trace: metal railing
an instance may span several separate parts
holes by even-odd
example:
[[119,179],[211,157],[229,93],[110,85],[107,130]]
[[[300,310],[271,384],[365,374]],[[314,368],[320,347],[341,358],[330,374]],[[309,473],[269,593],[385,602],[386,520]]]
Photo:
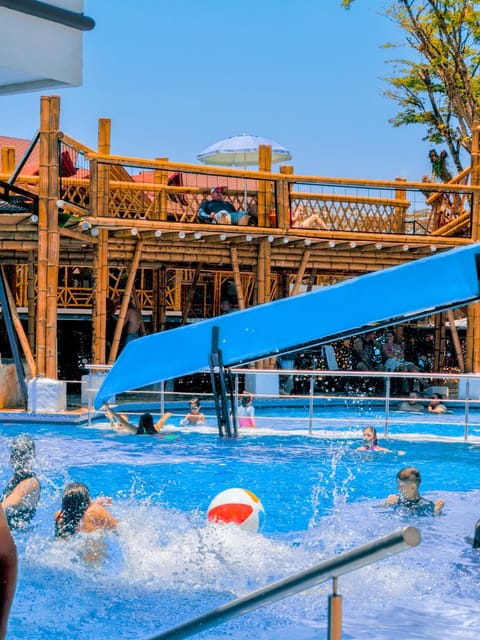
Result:
[[418,545],[421,540],[420,531],[410,526],[344,553],[332,559],[327,560],[313,567],[262,588],[152,637],[148,640],[181,640],[253,611],[311,588],[332,579],[333,583],[333,591],[329,599],[329,607],[327,640],[341,640],[342,614],[342,604],[341,595],[337,593],[339,577],[380,560]]
[[[394,415],[397,430],[407,415],[409,424],[413,416],[419,418],[422,414],[404,414],[404,419],[396,413],[396,404],[409,400],[408,391],[393,393],[394,389],[408,383],[411,387],[420,386],[426,390],[444,389],[445,393],[442,402],[448,409],[449,425],[460,429],[464,440],[468,441],[472,426],[477,426],[480,419],[478,412],[472,410],[480,409],[480,374],[468,374],[335,370],[262,369],[232,369],[237,402],[242,387],[252,392],[255,406],[260,407],[265,411],[270,407],[294,405],[302,405],[301,417],[296,418],[300,422],[304,420],[308,434],[313,434],[319,422],[318,407],[324,403],[334,407],[336,403],[345,406],[364,406],[378,409],[378,414],[374,419],[378,431],[383,429],[383,436],[388,438],[391,431],[391,423]],[[173,380],[146,388],[134,390],[121,394],[118,399],[119,403],[152,404],[157,404],[161,414],[165,413],[166,405],[171,412],[173,404],[180,404],[190,396],[200,396],[203,403],[213,399],[210,391],[204,392],[198,389],[175,391]],[[89,377],[82,391],[87,393],[89,412],[92,408],[92,400],[98,388],[94,375],[110,370],[108,365],[88,365]],[[294,377],[297,388],[287,395],[279,394],[279,381]],[[446,414],[429,414],[428,423],[432,425],[442,423]],[[284,418],[268,416],[269,423],[284,422]],[[419,398],[426,408],[430,393]],[[263,376],[274,378],[271,386],[262,380]],[[451,409],[455,409],[455,415],[451,415]]]

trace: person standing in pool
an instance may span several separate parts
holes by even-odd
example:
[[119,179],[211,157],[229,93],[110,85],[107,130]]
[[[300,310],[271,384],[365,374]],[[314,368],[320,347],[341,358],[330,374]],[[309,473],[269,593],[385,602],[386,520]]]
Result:
[[357,448],[357,451],[382,452],[389,452],[390,450],[386,448],[380,446],[378,443],[377,430],[372,426],[368,426],[363,429],[363,444]]
[[190,411],[180,422],[181,425],[205,425],[205,415],[201,411],[201,406],[199,402],[196,404],[190,403]]
[[443,413],[447,411],[447,407],[442,403],[442,395],[439,393],[433,393],[429,404],[427,408],[429,413]]
[[33,470],[35,459],[35,445],[33,439],[27,434],[21,434],[13,439],[10,452],[10,459],[13,469],[13,475],[4,489],[1,498],[1,504],[4,510],[10,529],[21,529],[26,527],[35,515],[40,496],[40,484],[36,474]]
[[397,485],[399,490],[399,494],[394,494],[387,497],[384,506],[390,506],[399,511],[407,514],[427,516],[434,515],[440,515],[445,504],[442,499],[438,499],[435,503],[424,498],[419,493],[419,487],[421,483],[421,475],[418,469],[414,467],[406,467],[397,472]]
[[241,396],[241,400],[240,404],[237,409],[237,414],[238,426],[242,428],[248,427],[252,428],[256,428],[255,414],[255,410],[252,403],[253,401],[253,396],[248,391],[244,391]]
[[17,580],[18,562],[16,546],[11,533],[4,511],[0,507],[0,640],[6,639],[9,613],[13,601]]

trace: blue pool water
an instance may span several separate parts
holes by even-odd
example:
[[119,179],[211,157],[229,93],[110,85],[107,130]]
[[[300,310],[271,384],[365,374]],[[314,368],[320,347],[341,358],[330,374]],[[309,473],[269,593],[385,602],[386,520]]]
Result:
[[[420,546],[339,579],[339,590],[344,598],[343,637],[347,639],[449,638],[480,638],[480,621],[477,614],[480,555],[465,542],[480,514],[480,447],[476,443],[440,442],[424,439],[381,440],[392,453],[368,454],[357,452],[361,427],[375,416],[361,414],[357,423],[351,413],[347,431],[338,438],[320,431],[313,437],[263,428],[234,440],[220,440],[212,427],[206,434],[183,429],[176,440],[118,434],[99,421],[90,427],[38,426],[27,429],[35,438],[42,484],[41,504],[31,531],[15,534],[20,556],[20,577],[10,621],[9,639],[58,640],[71,637],[80,640],[146,638],[258,588],[309,567],[332,556],[412,524],[420,528],[423,540]],[[204,638],[311,640],[326,636],[326,604],[332,585],[326,584],[203,633]],[[91,568],[79,561],[78,548],[82,541],[59,542],[53,540],[53,513],[59,508],[63,486],[71,480],[86,482],[94,497],[101,494],[113,497],[112,513],[120,520],[119,532],[108,537],[108,556],[100,566]],[[206,512],[211,499],[222,490],[236,486],[248,488],[260,497],[267,516],[262,534],[250,534],[234,527],[206,525]],[[399,468],[413,463],[423,474],[422,494],[430,498],[445,498],[445,514],[437,518],[405,518],[378,507],[385,496],[396,491],[395,474]],[[0,426],[0,480],[4,486],[10,475],[8,452],[10,439],[26,427]],[[408,419],[412,433],[421,433],[421,428]],[[340,418],[338,410],[330,413],[330,420]],[[284,415],[287,426],[296,416]]]

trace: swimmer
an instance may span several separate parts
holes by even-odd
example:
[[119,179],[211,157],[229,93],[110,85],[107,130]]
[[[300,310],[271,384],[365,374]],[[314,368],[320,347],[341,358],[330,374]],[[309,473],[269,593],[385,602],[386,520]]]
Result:
[[419,488],[421,481],[421,476],[419,470],[414,467],[406,467],[397,472],[397,485],[400,493],[388,496],[383,506],[390,506],[403,512],[415,515],[440,515],[445,504],[442,499],[438,499],[435,503],[424,498],[419,493]]
[[200,412],[201,407],[200,403],[196,404],[190,404],[190,411],[180,422],[181,425],[201,425],[205,424],[205,415]]
[[174,414],[170,413],[165,413],[154,425],[153,418],[149,412],[146,412],[140,416],[138,426],[133,425],[125,414],[113,412],[108,405],[104,412],[108,418],[112,427],[117,430],[124,430],[137,435],[144,435],[148,434],[153,435],[161,431],[167,420]]
[[36,474],[32,468],[35,461],[35,445],[33,439],[27,434],[21,434],[13,439],[10,452],[10,459],[13,469],[13,475],[4,490],[1,497],[3,507],[10,529],[16,529],[26,528],[35,515],[40,496],[40,484]]
[[55,537],[64,538],[68,538],[79,532],[90,533],[98,529],[113,530],[117,528],[118,522],[103,505],[112,503],[110,498],[102,497],[92,500],[90,496],[88,488],[83,483],[75,482],[71,482],[65,487],[62,497],[62,509],[54,514],[55,530]]
[[368,426],[363,429],[363,444],[355,450],[360,451],[369,451],[390,452],[391,450],[378,445],[377,430],[372,426]]
[[253,396],[248,391],[244,391],[241,396],[241,403],[237,409],[238,425],[243,428],[248,427],[256,428],[255,415],[255,410],[252,404],[253,400]]
[[429,404],[427,408],[429,413],[443,413],[447,411],[447,407],[440,401],[443,399],[441,393],[433,393]]
[[0,507],[0,640],[6,639],[9,613],[14,596],[17,580],[18,562],[16,546],[11,533],[4,511]]
[[480,549],[480,520],[478,520],[475,525],[474,536],[472,543],[473,548],[476,549]]

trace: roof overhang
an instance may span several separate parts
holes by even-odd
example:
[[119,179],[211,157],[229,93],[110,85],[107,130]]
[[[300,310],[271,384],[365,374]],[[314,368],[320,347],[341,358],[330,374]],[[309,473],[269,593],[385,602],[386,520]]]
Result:
[[59,87],[78,86],[82,84],[83,31],[92,29],[94,25],[93,20],[83,15],[83,0],[52,0],[48,3],[34,0],[0,0],[0,23],[2,27],[2,46],[0,50],[0,94],[10,94],[48,89]]

